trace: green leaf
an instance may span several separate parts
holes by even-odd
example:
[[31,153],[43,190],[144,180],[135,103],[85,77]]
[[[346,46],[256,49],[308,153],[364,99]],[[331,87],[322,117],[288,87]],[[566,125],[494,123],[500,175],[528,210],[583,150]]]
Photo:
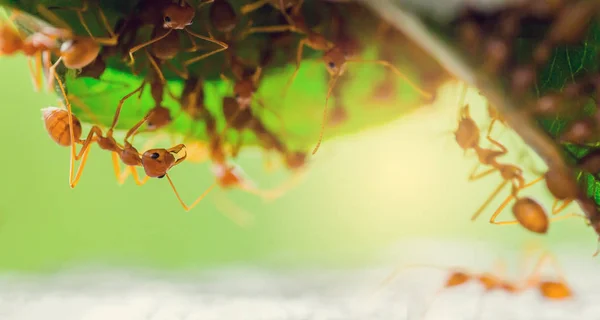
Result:
[[[281,96],[285,83],[289,80],[295,68],[294,60],[296,44],[301,36],[296,36],[291,48],[291,57],[287,59],[282,48],[276,48],[276,60],[264,71],[257,94],[271,112],[257,108],[256,115],[292,149],[307,150],[313,147],[319,136],[329,77],[321,60],[321,52],[305,49],[304,59],[297,77],[286,96]],[[423,104],[424,100],[405,82],[399,80],[395,82],[396,97],[386,101],[372,100],[372,91],[389,73],[382,65],[373,64],[349,63],[347,73],[347,79],[339,82],[341,94],[329,100],[329,112],[337,105],[347,111],[348,117],[341,125],[327,128],[325,134],[326,139],[385,124],[406,114]],[[88,77],[78,77],[75,70],[58,69],[65,81],[74,112],[82,121],[109,126],[119,100],[141,84],[146,70],[136,76],[123,60],[112,57],[107,61],[107,68],[100,80]],[[380,20],[366,9],[352,5],[336,4],[327,5],[327,10],[315,11],[317,5],[321,9],[324,5],[318,1],[305,1],[304,12],[319,12],[318,15],[307,15],[307,23],[325,31],[329,30],[328,19],[337,7],[344,16],[363,23],[350,25],[352,32],[365,48],[361,59],[378,59],[381,48],[374,36]],[[386,45],[407,48],[392,55],[393,63],[418,85],[422,85],[426,79],[429,85],[426,89],[433,90],[446,75],[439,65],[403,36],[396,36],[386,41]],[[223,128],[225,122],[221,110],[221,98],[232,95],[231,86],[220,78],[225,55],[220,53],[191,65],[190,74],[206,79],[206,106],[218,118]],[[182,135],[188,140],[207,140],[201,123],[196,123],[181,110],[179,103],[165,94],[164,103],[171,112],[174,122],[166,128],[166,132]],[[128,129],[138,122],[155,104],[147,88],[139,100],[135,96],[125,103],[117,128]],[[268,36],[260,33],[235,44],[235,53],[256,63]],[[37,4],[74,7],[80,5],[80,1],[54,1],[0,0],[0,4],[19,9],[41,18],[36,8]],[[101,1],[101,7],[108,17],[112,25],[135,9],[135,1]],[[255,25],[274,25],[277,11],[268,7],[260,10],[251,16]],[[54,10],[79,35],[87,34],[73,11]],[[175,73],[164,70],[168,82],[166,91],[179,96],[183,87],[183,80]],[[206,6],[197,11],[196,22],[191,27],[197,34],[207,34],[203,21],[207,20],[209,11]],[[91,10],[84,13],[94,35],[106,35]],[[173,63],[180,67],[182,61],[199,53],[179,53]],[[246,132],[244,138],[245,145],[257,144],[257,140],[253,133]],[[138,36],[138,42],[151,38],[149,28],[144,28]],[[141,50],[135,54],[138,61],[146,58]],[[216,46],[209,43],[201,43],[207,50]],[[234,139],[236,133],[230,132],[229,139]],[[239,3],[236,7],[239,13]]]

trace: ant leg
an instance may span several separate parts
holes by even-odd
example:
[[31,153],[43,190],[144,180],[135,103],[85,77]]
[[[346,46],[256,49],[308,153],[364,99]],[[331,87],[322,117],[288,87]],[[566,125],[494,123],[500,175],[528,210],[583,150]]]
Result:
[[178,70],[171,61],[167,60],[166,59],[165,64],[169,70],[170,70],[176,74],[183,79],[186,80],[189,78],[189,74],[187,70]]
[[161,84],[165,84],[166,82],[166,80],[163,73],[155,58],[147,51],[149,50],[144,50],[151,65],[156,74],[159,78],[161,82]]
[[215,205],[220,212],[221,213],[236,224],[241,227],[246,227],[253,223],[254,219],[253,215],[244,209],[237,205],[232,201],[224,194],[223,190],[217,190],[215,194],[214,201]]
[[275,189],[267,191],[265,195],[265,200],[269,200],[272,201],[277,199],[284,195],[292,189],[297,186],[306,178],[307,170],[302,170],[293,174],[291,178],[290,178]]
[[503,221],[499,222],[495,220],[498,216],[511,201],[515,198],[513,194],[510,194],[505,200],[497,209],[491,217],[489,221],[490,223],[498,225],[508,225],[518,224],[520,223],[516,220],[508,221]]
[[185,31],[186,32],[192,36],[218,45],[222,47],[221,48],[214,50],[194,58],[187,60],[183,62],[183,66],[186,67],[191,64],[206,58],[212,55],[228,49],[229,46],[225,43],[221,41],[214,39],[210,37],[206,37],[195,33],[191,31],[186,28]]
[[242,14],[242,15],[246,15],[260,8],[269,3],[270,0],[258,0],[253,3],[242,6],[240,10]]
[[303,49],[305,45],[308,45],[308,40],[309,39],[305,38],[301,40],[300,41],[298,45],[296,60],[296,68],[294,72],[286,84],[282,92],[284,97],[286,95],[288,90],[295,79],[299,71],[302,60],[303,53]]
[[[488,198],[473,215],[472,214],[471,221],[477,220],[476,219],[490,203],[505,186],[508,182],[509,181],[505,181],[500,184]],[[508,202],[510,199],[509,197]],[[505,202],[507,202],[506,199]]]
[[241,132],[239,132],[237,142],[233,145],[231,153],[232,158],[237,158],[237,156],[243,144],[243,136]]
[[39,14],[47,20],[53,25],[59,28],[72,32],[70,27],[69,24],[59,17],[54,13],[47,7],[41,4],[38,4],[36,8]]
[[293,25],[277,25],[273,26],[268,26],[252,27],[245,31],[240,35],[241,38],[245,38],[249,35],[259,33],[271,33],[288,32],[292,32],[301,34],[305,34],[304,32]]
[[216,182],[214,183],[208,188],[190,205],[189,206],[185,204],[185,203],[181,198],[179,194],[168,173],[167,172],[166,176],[178,200],[184,209],[185,211],[189,211],[193,208],[204,199],[217,184]]
[[210,4],[214,2],[214,0],[203,0],[205,1],[200,1],[200,4],[198,4],[197,9],[199,9],[208,4]]
[[573,201],[572,199],[566,200],[563,201],[562,205],[558,206],[559,200],[555,199],[555,200],[552,207],[552,214],[555,215],[559,213],[567,207]]
[[331,93],[336,83],[340,76],[341,75],[337,74],[330,80],[329,85],[329,87],[326,98],[325,105],[323,112],[323,117],[322,121],[320,134],[319,139],[316,146],[314,148],[312,152],[313,156],[317,152],[322,142],[327,121],[327,107],[328,101],[331,95]]
[[109,130],[108,131],[107,135],[111,135],[118,122],[118,121],[122,107],[125,101],[136,93],[142,90],[142,89],[145,85],[145,81],[143,81],[141,85],[133,91],[129,93],[122,98],[120,100],[114,115],[113,121]]
[[497,168],[491,168],[485,171],[478,173],[476,173],[476,172],[481,165],[482,164],[478,163],[477,164],[474,168],[470,174],[468,178],[469,181],[473,181],[484,177],[498,170]]
[[428,99],[432,99],[433,95],[430,93],[425,91],[418,86],[414,83],[404,74],[389,62],[384,60],[366,60],[346,59],[346,62],[363,63],[373,63],[382,65],[388,68],[407,83],[408,85],[420,94],[423,98]]
[[62,61],[62,57],[60,57],[53,66],[49,68],[49,73],[54,76],[58,84],[64,99],[65,99],[65,104],[67,108],[68,114],[69,133],[70,137],[71,145],[71,154],[69,176],[69,180],[72,189],[74,186],[72,180],[74,173],[74,163],[76,160],[77,155],[76,152],[76,146],[74,134],[74,127],[73,116],[71,106],[67,96],[66,91],[62,82],[55,71],[56,66]]
[[524,282],[524,286],[529,287],[536,286],[539,282],[542,268],[545,263],[550,263],[555,270],[560,281],[560,282],[564,283],[566,282],[563,271],[558,262],[555,256],[548,252],[546,252],[540,256],[530,275]]
[[34,66],[34,62],[38,62],[33,59],[35,58],[29,58],[27,60],[31,78],[34,89],[35,92],[39,92],[41,90],[42,84],[40,73],[38,70],[37,66],[38,65]]
[[268,111],[275,116],[278,120],[280,124],[280,131],[282,131],[282,135],[284,139],[285,138],[289,135],[287,134],[285,126],[285,122],[282,116],[277,112],[273,109],[269,107],[267,107],[261,99],[256,98],[255,100],[261,108]]
[[173,29],[168,29],[164,34],[148,41],[140,44],[132,48],[128,51],[130,59],[129,65],[133,66],[132,65],[136,62],[135,61],[133,54],[134,53],[139,50],[158,41],[162,40],[162,39],[167,37],[172,31],[173,33]]
[[[94,135],[101,137],[103,132],[97,126],[93,126],[90,131],[87,138],[83,141],[82,146],[78,154],[71,158],[71,168],[69,182],[70,180],[70,187],[73,188],[77,185],[80,179],[88,157],[91,145],[95,140],[93,139]],[[73,168],[74,161],[78,161],[76,160],[81,159],[81,161],[79,165],[76,173],[73,178]],[[71,144],[75,147],[75,141]]]

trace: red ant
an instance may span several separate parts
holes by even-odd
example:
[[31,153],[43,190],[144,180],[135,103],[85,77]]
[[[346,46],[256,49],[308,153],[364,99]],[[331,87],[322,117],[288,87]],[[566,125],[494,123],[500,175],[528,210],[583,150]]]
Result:
[[[164,33],[134,47],[129,50],[130,64],[133,65],[135,61],[133,54],[140,49],[159,41],[169,36],[173,31],[182,30],[186,32],[190,36],[216,44],[222,47],[190,59],[183,62],[184,67],[201,60],[212,55],[228,49],[228,45],[221,41],[194,33],[193,31],[189,30],[188,26],[191,25],[195,17],[196,12],[195,8],[190,5],[184,0],[179,0],[178,3],[169,3],[160,8],[160,11],[162,18],[161,24],[164,29],[168,29]],[[157,8],[151,7],[152,10]],[[194,51],[196,49],[194,45]]]
[[[26,29],[32,30],[33,34],[24,39],[15,29],[3,26],[1,37],[11,40],[4,43],[2,50],[5,54],[10,54],[21,50],[27,57],[35,57],[38,68],[35,72],[30,60],[29,66],[36,89],[42,86],[40,77],[42,73],[40,68],[43,60],[44,65],[48,72],[48,87],[52,88],[53,75],[57,82],[61,81],[55,71],[58,65],[62,62],[67,69],[80,69],[86,67],[96,60],[103,45],[113,46],[117,44],[118,37],[111,29],[102,10],[97,8],[104,26],[110,34],[110,38],[104,38],[94,37],[89,31],[89,28],[80,13],[87,10],[87,1],[84,0],[82,9],[75,9],[84,27],[89,33],[89,37],[74,35],[69,25],[43,5],[38,5],[37,9],[40,14],[59,27],[55,27],[31,17],[21,17],[24,15],[17,11],[13,12],[10,19],[15,20]],[[60,57],[52,66],[50,60],[50,53],[55,53]],[[59,47],[56,41],[62,41]]]
[[299,0],[292,7],[290,16],[284,13],[288,21],[287,25],[259,27],[254,27],[245,32],[245,35],[256,33],[265,33],[289,31],[298,33],[304,36],[298,44],[296,68],[286,87],[289,87],[295,78],[299,70],[302,59],[304,45],[315,50],[324,52],[322,59],[331,77],[328,87],[323,118],[319,140],[312,153],[315,154],[318,150],[322,141],[326,122],[327,122],[327,103],[338,78],[344,74],[348,63],[373,63],[382,65],[393,71],[397,75],[407,82],[410,86],[422,96],[427,99],[434,97],[429,93],[422,90],[416,85],[411,82],[403,73],[387,61],[381,60],[362,60],[354,58],[355,52],[348,52],[343,48],[335,44],[328,40],[322,35],[308,28],[300,11],[303,1]]
[[[549,190],[556,198],[551,214],[555,215],[562,211],[570,202],[578,196],[579,189],[567,171],[560,171],[553,167],[543,176],[536,179],[529,183],[525,183],[521,169],[513,165],[497,163],[496,159],[507,153],[507,149],[497,141],[490,137],[491,132],[488,132],[487,139],[501,150],[484,149],[478,146],[474,148],[478,156],[479,163],[468,177],[470,181],[477,180],[498,170],[504,180],[473,215],[471,220],[475,220],[509,181],[512,185],[511,193],[492,215],[490,219],[490,223],[502,225],[515,224],[520,224],[530,231],[538,233],[546,233],[550,222],[565,219],[571,217],[584,217],[577,214],[569,214],[549,219],[541,205],[529,197],[519,198],[517,193],[531,186],[545,178]],[[497,222],[497,217],[513,198],[517,199],[512,209],[516,220]],[[487,165],[493,167],[483,172],[476,173],[479,165]],[[557,208],[558,200],[565,200],[562,206]]]
[[[573,297],[573,293],[565,279],[554,256],[546,252],[539,257],[532,271],[528,277],[521,281],[514,282],[506,279],[500,274],[491,273],[487,272],[479,273],[463,269],[443,267],[432,265],[414,265],[402,266],[398,268],[382,282],[382,286],[387,285],[396,278],[400,271],[410,268],[418,268],[427,267],[449,271],[449,274],[445,281],[443,286],[436,292],[429,303],[430,304],[445,290],[449,288],[459,287],[473,281],[478,282],[483,287],[484,291],[488,293],[495,290],[500,290],[515,295],[531,288],[536,288],[542,297],[547,300],[566,300]],[[542,267],[549,262],[553,265],[558,275],[555,280],[541,280],[541,275]]]

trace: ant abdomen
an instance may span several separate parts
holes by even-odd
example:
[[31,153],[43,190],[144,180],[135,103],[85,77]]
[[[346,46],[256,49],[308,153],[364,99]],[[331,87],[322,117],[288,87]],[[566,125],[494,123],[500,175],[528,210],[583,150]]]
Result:
[[69,69],[81,69],[91,64],[99,55],[101,47],[96,41],[91,38],[79,37],[63,42],[60,48],[60,52],[64,65]]
[[234,29],[237,23],[237,18],[236,13],[232,5],[226,0],[215,0],[211,6],[209,10],[209,16],[211,24],[218,31],[223,33],[230,32]]
[[23,41],[21,37],[15,29],[7,25],[0,25],[0,55],[10,55],[21,49],[23,45]]
[[[62,146],[71,146],[73,142],[70,137],[69,112],[66,110],[54,107],[49,107],[42,109],[42,113],[45,126],[46,129],[51,138],[57,143]],[[74,137],[77,141],[81,138],[82,130],[81,124],[78,118],[72,115],[73,127],[73,133]]]
[[[180,51],[180,36],[178,32],[170,32],[166,37],[156,42],[151,45],[151,49],[152,55],[161,60],[170,60],[174,58]],[[156,26],[153,34],[153,38],[161,36],[166,33],[165,29]]]
[[552,299],[559,300],[569,298],[573,296],[573,295],[569,287],[565,284],[561,282],[551,281],[544,281],[539,284],[539,290],[542,295],[547,298]]
[[142,165],[147,176],[156,178],[164,176],[171,167],[175,164],[176,160],[173,154],[172,154],[165,149],[150,149],[143,153],[141,159]]
[[532,199],[530,198],[520,198],[515,203],[512,209],[514,215],[516,219],[523,227],[532,232],[543,234],[547,232],[549,225],[549,220],[542,206]]
[[578,186],[570,169],[551,169],[546,172],[545,177],[546,182],[549,190],[555,198],[559,200],[574,199],[578,196],[579,190]]

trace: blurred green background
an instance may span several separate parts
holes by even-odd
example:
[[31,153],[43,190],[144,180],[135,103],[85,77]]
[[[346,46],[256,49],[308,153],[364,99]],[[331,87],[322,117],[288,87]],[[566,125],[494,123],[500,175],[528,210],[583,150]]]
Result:
[[[472,155],[464,156],[455,143],[451,131],[456,127],[456,83],[441,88],[438,101],[383,127],[325,142],[318,154],[312,158],[309,173],[301,184],[278,200],[268,203],[245,193],[216,191],[192,211],[186,212],[180,207],[166,180],[153,180],[139,188],[130,179],[123,186],[118,186],[113,175],[110,155],[94,146],[81,182],[73,191],[68,185],[69,150],[54,144],[44,129],[40,109],[57,105],[57,97],[49,93],[33,93],[24,57],[9,58],[3,57],[0,61],[0,88],[3,99],[1,135],[4,154],[0,163],[3,169],[0,208],[0,269],[43,272],[76,265],[141,266],[166,269],[212,268],[227,264],[267,265],[285,268],[309,266],[356,267],[369,263],[400,240],[420,237],[449,239],[488,240],[517,250],[529,241],[538,240],[550,248],[562,245],[577,245],[592,253],[595,248],[596,237],[582,220],[572,219],[553,224],[546,236],[532,235],[518,226],[493,226],[486,222],[495,207],[493,203],[475,224],[470,221],[470,216],[500,182],[497,175],[470,183],[466,179],[476,160]],[[171,171],[172,177],[188,203],[213,182],[209,163],[184,163]],[[535,157],[510,130],[498,126],[496,135],[508,148],[510,153],[505,162],[516,162],[524,167],[531,180],[538,175],[530,169],[544,170]],[[275,186],[290,176],[284,171],[269,173],[264,170],[263,157],[258,150],[245,149],[238,162],[259,186]],[[237,225],[223,215],[234,205],[254,216],[253,223],[245,228]],[[488,122],[483,100],[474,91],[469,93],[468,100],[479,123],[485,128]],[[549,208],[553,200],[542,183],[526,191]],[[501,216],[511,218],[510,208]],[[571,205],[570,211],[579,212],[577,205]],[[365,87],[370,85],[370,79],[364,78]],[[410,262],[411,256],[398,258]],[[500,196],[494,203],[498,204],[504,199]],[[300,83],[294,90],[302,90]]]

